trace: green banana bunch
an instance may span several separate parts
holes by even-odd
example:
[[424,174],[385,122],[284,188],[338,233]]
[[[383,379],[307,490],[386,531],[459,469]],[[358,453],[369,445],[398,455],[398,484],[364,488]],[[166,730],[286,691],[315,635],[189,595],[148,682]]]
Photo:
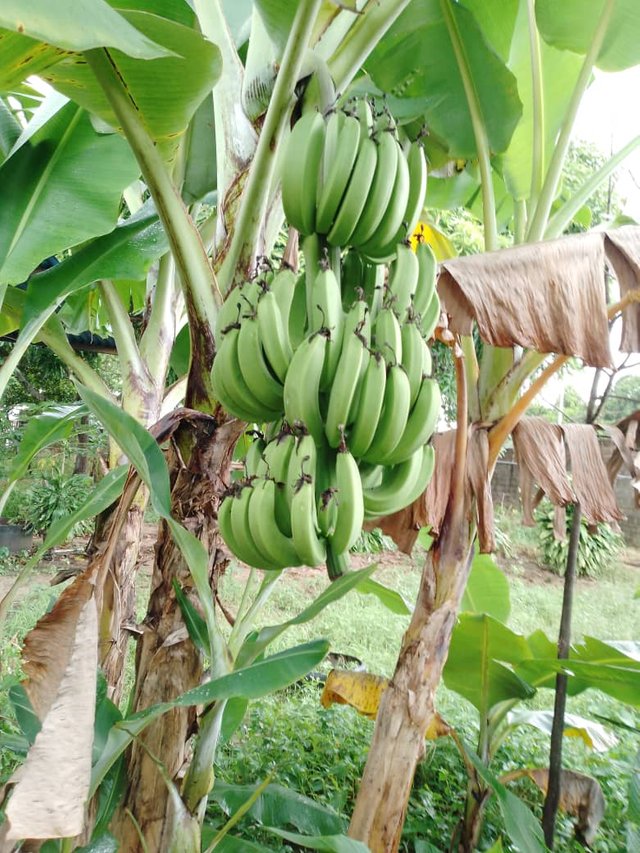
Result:
[[425,489],[432,475],[435,462],[435,456],[432,446],[425,445],[418,450],[407,460],[396,465],[385,468],[379,485],[363,489],[364,511],[366,520],[384,516],[394,513],[409,505],[420,496]]
[[427,173],[426,160],[420,142],[409,143],[405,152],[398,139],[396,125],[385,110],[375,118],[367,99],[355,101],[354,109],[331,111],[326,118],[318,112],[305,113],[296,123],[287,142],[283,158],[282,199],[286,220],[304,236],[322,234],[330,246],[343,247],[350,245],[360,249],[365,256],[374,260],[385,260],[394,256],[397,247],[415,228],[424,203]]

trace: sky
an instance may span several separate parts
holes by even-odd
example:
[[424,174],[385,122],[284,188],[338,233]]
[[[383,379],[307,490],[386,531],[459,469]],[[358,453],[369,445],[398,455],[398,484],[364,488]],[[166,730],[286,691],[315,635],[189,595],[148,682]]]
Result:
[[[583,98],[574,127],[573,138],[588,141],[598,146],[605,155],[615,153],[640,133],[640,66],[622,72],[612,73],[596,72],[594,80]],[[616,191],[623,201],[623,212],[640,222],[640,147],[625,160],[616,173]],[[593,370],[585,368],[566,377],[566,386],[573,386],[583,398],[588,399],[592,384]],[[551,381],[537,399],[541,402],[555,405],[562,395],[562,381]],[[620,362],[622,358],[617,349],[620,330],[619,323],[612,336],[612,350],[614,361]],[[619,375],[640,375],[640,366]],[[640,357],[632,357],[632,362],[638,364]],[[603,379],[600,390],[607,379]]]

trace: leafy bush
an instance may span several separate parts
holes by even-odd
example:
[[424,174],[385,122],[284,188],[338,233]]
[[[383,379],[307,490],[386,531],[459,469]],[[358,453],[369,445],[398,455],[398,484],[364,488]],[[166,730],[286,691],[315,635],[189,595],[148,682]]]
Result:
[[395,543],[378,528],[373,529],[375,530],[361,532],[357,540],[351,549],[351,553],[366,554],[372,554],[395,550]]
[[[623,544],[623,538],[613,531],[610,525],[603,523],[598,525],[595,533],[590,533],[584,517],[581,521],[580,538],[576,571],[578,576],[597,577],[612,566]],[[565,572],[573,513],[573,506],[566,507],[566,539],[559,541],[555,538],[553,529],[554,517],[554,507],[547,503],[537,513],[540,554],[543,564],[562,576]]]
[[[23,525],[39,534],[44,534],[55,521],[72,513],[84,502],[94,487],[91,477],[84,475],[66,475],[59,470],[54,470],[33,483],[23,495],[21,501],[8,504],[6,515],[9,521]],[[70,532],[69,537],[91,532],[91,521],[83,521],[75,525]]]

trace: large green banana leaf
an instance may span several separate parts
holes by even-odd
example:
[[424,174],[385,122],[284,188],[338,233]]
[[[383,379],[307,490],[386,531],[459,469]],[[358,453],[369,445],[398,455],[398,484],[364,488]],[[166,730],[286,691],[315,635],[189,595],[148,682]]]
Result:
[[[110,51],[110,57],[152,137],[164,144],[170,151],[175,141],[175,137],[184,131],[197,108],[218,79],[221,68],[220,51],[191,26],[136,8],[121,9],[121,13],[134,27],[176,54],[151,61],[135,59],[118,50]],[[41,73],[43,79],[112,126],[117,126],[117,121],[105,95],[83,58],[73,53]],[[132,7],[140,5],[130,2],[125,6]]]
[[[534,107],[532,85],[530,35],[526,0],[520,0],[517,20],[507,64],[517,80],[519,94],[523,104],[523,114],[515,130],[508,149],[502,157],[503,176],[508,190],[515,199],[525,200],[530,197],[534,151]],[[559,49],[541,41],[540,46],[540,60],[543,96],[542,101],[543,109],[542,126],[544,130],[542,137],[543,149],[541,153],[540,176],[545,177],[554,149],[554,143],[565,115],[583,60],[579,55]]]
[[[377,87],[398,97],[420,100],[422,113],[431,133],[436,135],[448,148],[450,157],[473,158],[477,154],[476,143],[461,73],[439,0],[413,0],[375,49],[365,66]],[[451,10],[473,84],[492,153],[498,153],[506,150],[522,111],[515,78],[501,58],[487,41],[473,14],[459,3],[450,3]],[[508,39],[509,18],[507,14],[504,24],[506,31],[502,41]],[[491,38],[494,43],[500,41],[494,27]]]
[[[544,40],[557,48],[585,55],[591,44],[603,11],[611,0],[536,0],[536,16],[539,30]],[[613,7],[603,44],[596,61],[596,66],[606,71],[619,71],[640,63],[640,4],[635,0],[613,0]]]
[[75,104],[67,103],[41,126],[38,112],[31,121],[35,132],[25,134],[17,143],[18,147],[0,167],[0,184],[3,190],[3,202],[0,208],[0,283],[15,284],[25,280],[44,259],[86,240],[111,231],[117,222],[122,191],[138,175],[138,166],[126,142],[117,135],[97,134],[86,112]]

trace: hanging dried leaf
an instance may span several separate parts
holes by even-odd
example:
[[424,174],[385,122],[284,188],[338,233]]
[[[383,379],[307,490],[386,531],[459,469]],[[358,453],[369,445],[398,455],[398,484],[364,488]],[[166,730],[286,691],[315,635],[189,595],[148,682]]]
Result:
[[[605,811],[605,799],[599,783],[593,778],[587,775],[567,770],[561,770],[560,808],[566,813],[576,818],[575,830],[578,840],[588,845],[592,844]],[[546,794],[549,774],[548,768],[534,768],[526,771],[526,775]]]
[[589,524],[596,524],[600,522],[617,522],[624,517],[618,508],[601,453],[596,432],[591,425],[571,424],[562,426],[562,429],[571,459],[572,483],[577,499],[581,505],[583,515]]
[[640,447],[638,447],[638,424],[640,420],[640,409],[622,420],[615,426],[603,426],[602,429],[607,432],[614,445],[606,464],[609,481],[613,487],[615,481],[623,466],[631,478],[631,484],[634,491],[634,498],[636,507],[640,508]]
[[322,706],[326,708],[335,703],[349,705],[363,715],[373,720],[376,716],[382,695],[388,684],[388,679],[364,672],[347,671],[334,669],[329,673],[320,699]]
[[469,336],[475,319],[482,339],[497,347],[523,346],[544,353],[554,353],[581,357],[591,366],[609,367],[611,363],[604,279],[605,254],[603,233],[592,233],[548,242],[524,245],[489,253],[445,261],[441,266],[438,290],[445,309],[450,318],[449,326],[455,332]]
[[[607,257],[614,271],[620,287],[620,295],[623,299],[631,291],[640,289],[640,229],[636,226],[625,226],[607,232],[605,246]],[[640,352],[640,304],[636,303],[629,306],[623,313],[623,325],[620,349],[625,352]]]
[[[512,433],[515,455],[519,471],[520,489],[525,525],[534,526],[533,510],[539,501],[538,495],[534,497],[533,486],[537,483],[554,505],[561,507],[574,502],[575,496],[568,479],[566,468],[566,455],[561,428],[539,417],[523,417]],[[562,539],[565,536],[563,527]]]
[[92,581],[81,576],[74,584],[65,590],[55,607],[34,628],[25,641],[25,670],[28,676],[24,686],[42,722],[42,726],[23,764],[14,778],[15,786],[6,809],[6,841],[76,836],[83,830],[85,804],[89,791],[95,708],[98,622]]

